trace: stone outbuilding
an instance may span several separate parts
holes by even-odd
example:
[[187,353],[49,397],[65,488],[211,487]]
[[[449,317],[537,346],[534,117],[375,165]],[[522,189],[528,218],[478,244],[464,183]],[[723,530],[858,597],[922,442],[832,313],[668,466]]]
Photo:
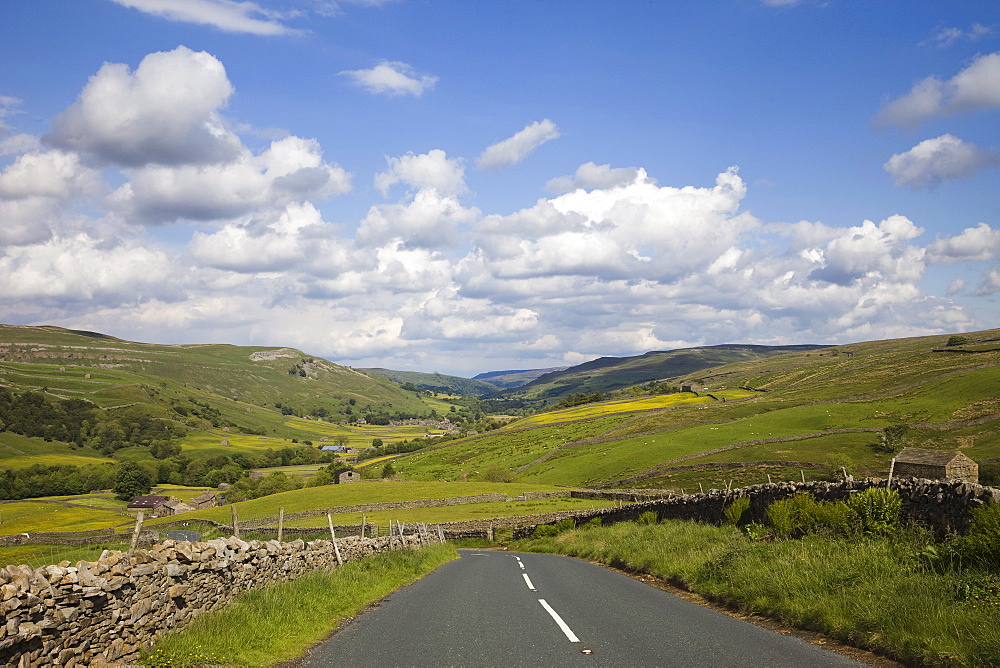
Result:
[[931,450],[915,448],[905,448],[894,457],[893,475],[897,477],[911,477],[936,480],[959,480],[965,482],[978,483],[979,473],[979,467],[975,461],[958,451]]
[[351,483],[360,481],[361,477],[358,472],[347,468],[343,468],[335,471],[335,484]]
[[161,516],[170,516],[193,511],[194,508],[181,500],[174,498],[172,498],[165,503],[157,505],[154,509],[154,514]]
[[215,507],[219,505],[219,500],[218,495],[211,492],[205,492],[202,494],[195,497],[188,502],[194,509],[198,510]]

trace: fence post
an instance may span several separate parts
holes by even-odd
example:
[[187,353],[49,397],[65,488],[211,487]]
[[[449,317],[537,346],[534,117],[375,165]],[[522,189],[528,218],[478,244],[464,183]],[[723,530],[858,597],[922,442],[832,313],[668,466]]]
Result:
[[140,535],[144,517],[144,513],[141,509],[138,513],[135,526],[131,540],[128,554],[131,555],[137,547]]
[[277,537],[278,543],[282,542],[283,532],[283,526],[284,508],[279,506],[278,530]]
[[232,520],[233,526],[233,534],[235,538],[240,538],[240,533],[238,523],[238,518],[237,511],[235,503],[231,505]]
[[343,564],[343,560],[336,541],[335,533],[332,521],[332,515],[329,513],[327,513],[329,528],[338,564],[342,566]]
[[360,533],[360,537],[363,538],[365,537],[366,527],[366,516],[363,512],[362,516],[362,520]]
[[895,460],[895,456],[891,461],[890,465],[890,469],[887,484],[887,486],[891,486],[894,471],[894,467],[896,459]]

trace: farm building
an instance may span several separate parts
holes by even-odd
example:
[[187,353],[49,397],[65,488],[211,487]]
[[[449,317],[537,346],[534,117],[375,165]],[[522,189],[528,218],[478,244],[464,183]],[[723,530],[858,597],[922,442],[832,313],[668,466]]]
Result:
[[132,499],[127,506],[127,510],[134,510],[153,511],[156,507],[169,501],[169,497],[165,496],[148,495],[146,496],[138,496]]
[[915,448],[905,448],[894,458],[893,475],[900,477],[911,477],[929,479],[948,479],[974,483],[978,483],[979,468],[977,463],[962,453],[957,451],[930,450]]
[[172,498],[165,503],[157,505],[154,509],[154,514],[161,516],[169,516],[189,512],[196,509],[181,500],[174,498]]
[[345,453],[348,451],[347,446],[337,445],[322,445],[319,449],[324,452]]
[[219,505],[219,500],[218,495],[210,492],[206,492],[194,498],[188,503],[196,510],[215,507]]
[[336,471],[335,474],[335,484],[350,483],[361,481],[361,475],[352,469],[343,468]]

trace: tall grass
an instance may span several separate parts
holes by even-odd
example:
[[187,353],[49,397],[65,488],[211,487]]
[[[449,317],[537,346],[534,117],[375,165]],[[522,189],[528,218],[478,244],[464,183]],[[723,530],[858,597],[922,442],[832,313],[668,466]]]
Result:
[[517,548],[578,556],[633,571],[656,575],[715,601],[748,613],[760,613],[794,626],[820,632],[851,645],[883,653],[908,663],[928,665],[997,665],[1000,661],[1000,633],[997,628],[999,574],[993,569],[935,572],[922,566],[922,554],[927,550],[929,537],[916,529],[893,536],[843,538],[811,536],[792,541],[760,542],[750,540],[733,527],[718,527],[686,522],[671,522],[658,525],[621,524],[602,528],[581,528],[553,537],[521,542]]
[[358,613],[367,605],[416,580],[458,556],[452,545],[431,545],[419,550],[405,550],[380,554],[347,564],[333,571],[315,571],[291,581],[241,595],[229,607],[199,617],[185,630],[162,639],[139,660],[146,666],[197,666],[211,664],[250,666],[267,666],[298,657],[310,646],[338,627],[343,620]]

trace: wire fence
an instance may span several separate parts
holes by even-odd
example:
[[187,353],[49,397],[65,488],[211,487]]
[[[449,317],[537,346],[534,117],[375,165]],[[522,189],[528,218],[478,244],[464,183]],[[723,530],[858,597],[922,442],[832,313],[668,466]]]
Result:
[[357,524],[334,524],[332,515],[315,516],[306,520],[298,519],[292,527],[285,521],[283,508],[276,515],[242,513],[234,504],[231,508],[231,522],[223,523],[201,519],[181,519],[167,523],[148,524],[140,512],[132,526],[75,532],[41,532],[0,536],[0,568],[7,564],[24,565],[35,568],[68,562],[72,565],[80,561],[97,561],[105,551],[128,551],[153,545],[168,540],[198,542],[234,536],[246,541],[266,541],[277,540],[283,542],[339,539],[351,536],[376,537],[434,533],[443,536],[440,526],[396,521],[377,523],[368,521],[365,513],[359,514]]

